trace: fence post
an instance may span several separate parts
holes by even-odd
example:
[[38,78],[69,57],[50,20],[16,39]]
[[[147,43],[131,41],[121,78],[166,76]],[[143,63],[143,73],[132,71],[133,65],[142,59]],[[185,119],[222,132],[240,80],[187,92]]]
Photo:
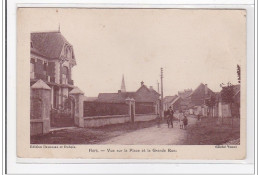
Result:
[[126,102],[127,105],[128,103],[128,109],[129,121],[131,121],[131,100],[128,96],[125,100]]
[[134,124],[135,118],[135,101],[132,97],[130,102],[131,104],[131,113],[132,121]]
[[[40,79],[36,83],[31,86],[32,97],[41,99],[42,103],[42,105],[40,113],[41,118],[38,119],[42,122],[42,134],[48,133],[50,129],[50,119],[51,101],[51,89],[44,81]],[[32,136],[33,135],[36,132],[38,131],[30,131]],[[33,125],[33,122],[31,122],[31,126]],[[34,127],[30,127],[33,128],[35,128]]]
[[78,87],[75,87],[74,89],[69,92],[69,96],[70,94],[73,98],[74,96],[75,102],[75,108],[74,123],[75,125],[80,127],[84,127],[84,119],[83,112],[84,94]]

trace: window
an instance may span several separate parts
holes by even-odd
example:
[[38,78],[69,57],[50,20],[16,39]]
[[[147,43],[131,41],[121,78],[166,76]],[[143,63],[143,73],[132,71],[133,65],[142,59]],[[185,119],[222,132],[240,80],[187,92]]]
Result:
[[31,40],[30,44],[31,48],[33,48],[33,44]]
[[44,61],[43,65],[44,63],[43,68],[44,69],[42,70],[47,71],[47,64],[48,66],[47,61]]
[[68,68],[69,67],[63,66],[62,69],[62,74],[66,75],[67,76],[69,71]]
[[66,49],[66,56],[67,58],[71,58],[72,57],[71,54],[72,56],[71,51],[71,47],[67,46]]
[[37,63],[37,60],[33,58],[31,58],[30,62],[34,64],[36,61]]
[[32,63],[30,63],[30,72],[33,73],[34,71],[34,64]]
[[63,84],[67,84],[68,82],[69,75],[69,71],[68,67],[64,66],[62,68],[62,82]]

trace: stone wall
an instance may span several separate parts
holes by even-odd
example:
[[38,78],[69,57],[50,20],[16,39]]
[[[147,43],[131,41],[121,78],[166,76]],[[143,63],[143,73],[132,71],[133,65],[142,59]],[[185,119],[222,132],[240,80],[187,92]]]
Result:
[[110,116],[100,116],[88,117],[84,117],[84,127],[88,128],[91,127],[98,127],[108,125],[121,123],[125,123],[130,121],[130,117],[127,115],[114,115]]
[[35,120],[31,120],[30,123],[30,132],[32,136],[35,135],[43,134],[43,121],[41,120],[33,119]]
[[135,117],[135,121],[148,121],[156,119],[157,115],[155,114],[148,114],[144,115],[136,114]]
[[[109,116],[100,116],[88,117],[84,117],[84,127],[86,128],[97,127],[114,124],[124,123],[129,122],[131,121],[129,115],[113,115]],[[135,119],[134,120],[135,122],[142,121],[148,121],[156,119],[157,115],[153,114],[149,114],[151,115],[135,115]]]

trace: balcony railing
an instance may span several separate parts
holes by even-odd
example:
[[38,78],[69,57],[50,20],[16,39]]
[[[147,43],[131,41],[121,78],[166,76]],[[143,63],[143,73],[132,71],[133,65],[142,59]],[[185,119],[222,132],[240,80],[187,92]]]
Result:
[[33,72],[30,73],[30,78],[33,79],[37,79],[35,80],[41,79],[45,81],[55,83],[55,77],[48,76],[46,75]]

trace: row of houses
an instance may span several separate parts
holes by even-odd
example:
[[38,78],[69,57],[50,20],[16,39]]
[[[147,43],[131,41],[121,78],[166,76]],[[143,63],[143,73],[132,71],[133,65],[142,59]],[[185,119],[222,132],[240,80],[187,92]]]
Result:
[[222,92],[214,92],[209,88],[207,84],[205,84],[201,83],[195,90],[190,89],[186,89],[183,91],[179,91],[177,95],[171,96],[167,96],[164,98],[164,102],[163,106],[164,110],[167,110],[170,106],[176,111],[186,112],[186,113],[190,114],[206,116],[221,117],[227,117],[234,116],[239,117],[240,115],[240,85],[234,85],[232,86],[234,94],[232,98],[233,98],[233,103],[231,104],[224,101],[221,94],[224,92],[220,91]]

